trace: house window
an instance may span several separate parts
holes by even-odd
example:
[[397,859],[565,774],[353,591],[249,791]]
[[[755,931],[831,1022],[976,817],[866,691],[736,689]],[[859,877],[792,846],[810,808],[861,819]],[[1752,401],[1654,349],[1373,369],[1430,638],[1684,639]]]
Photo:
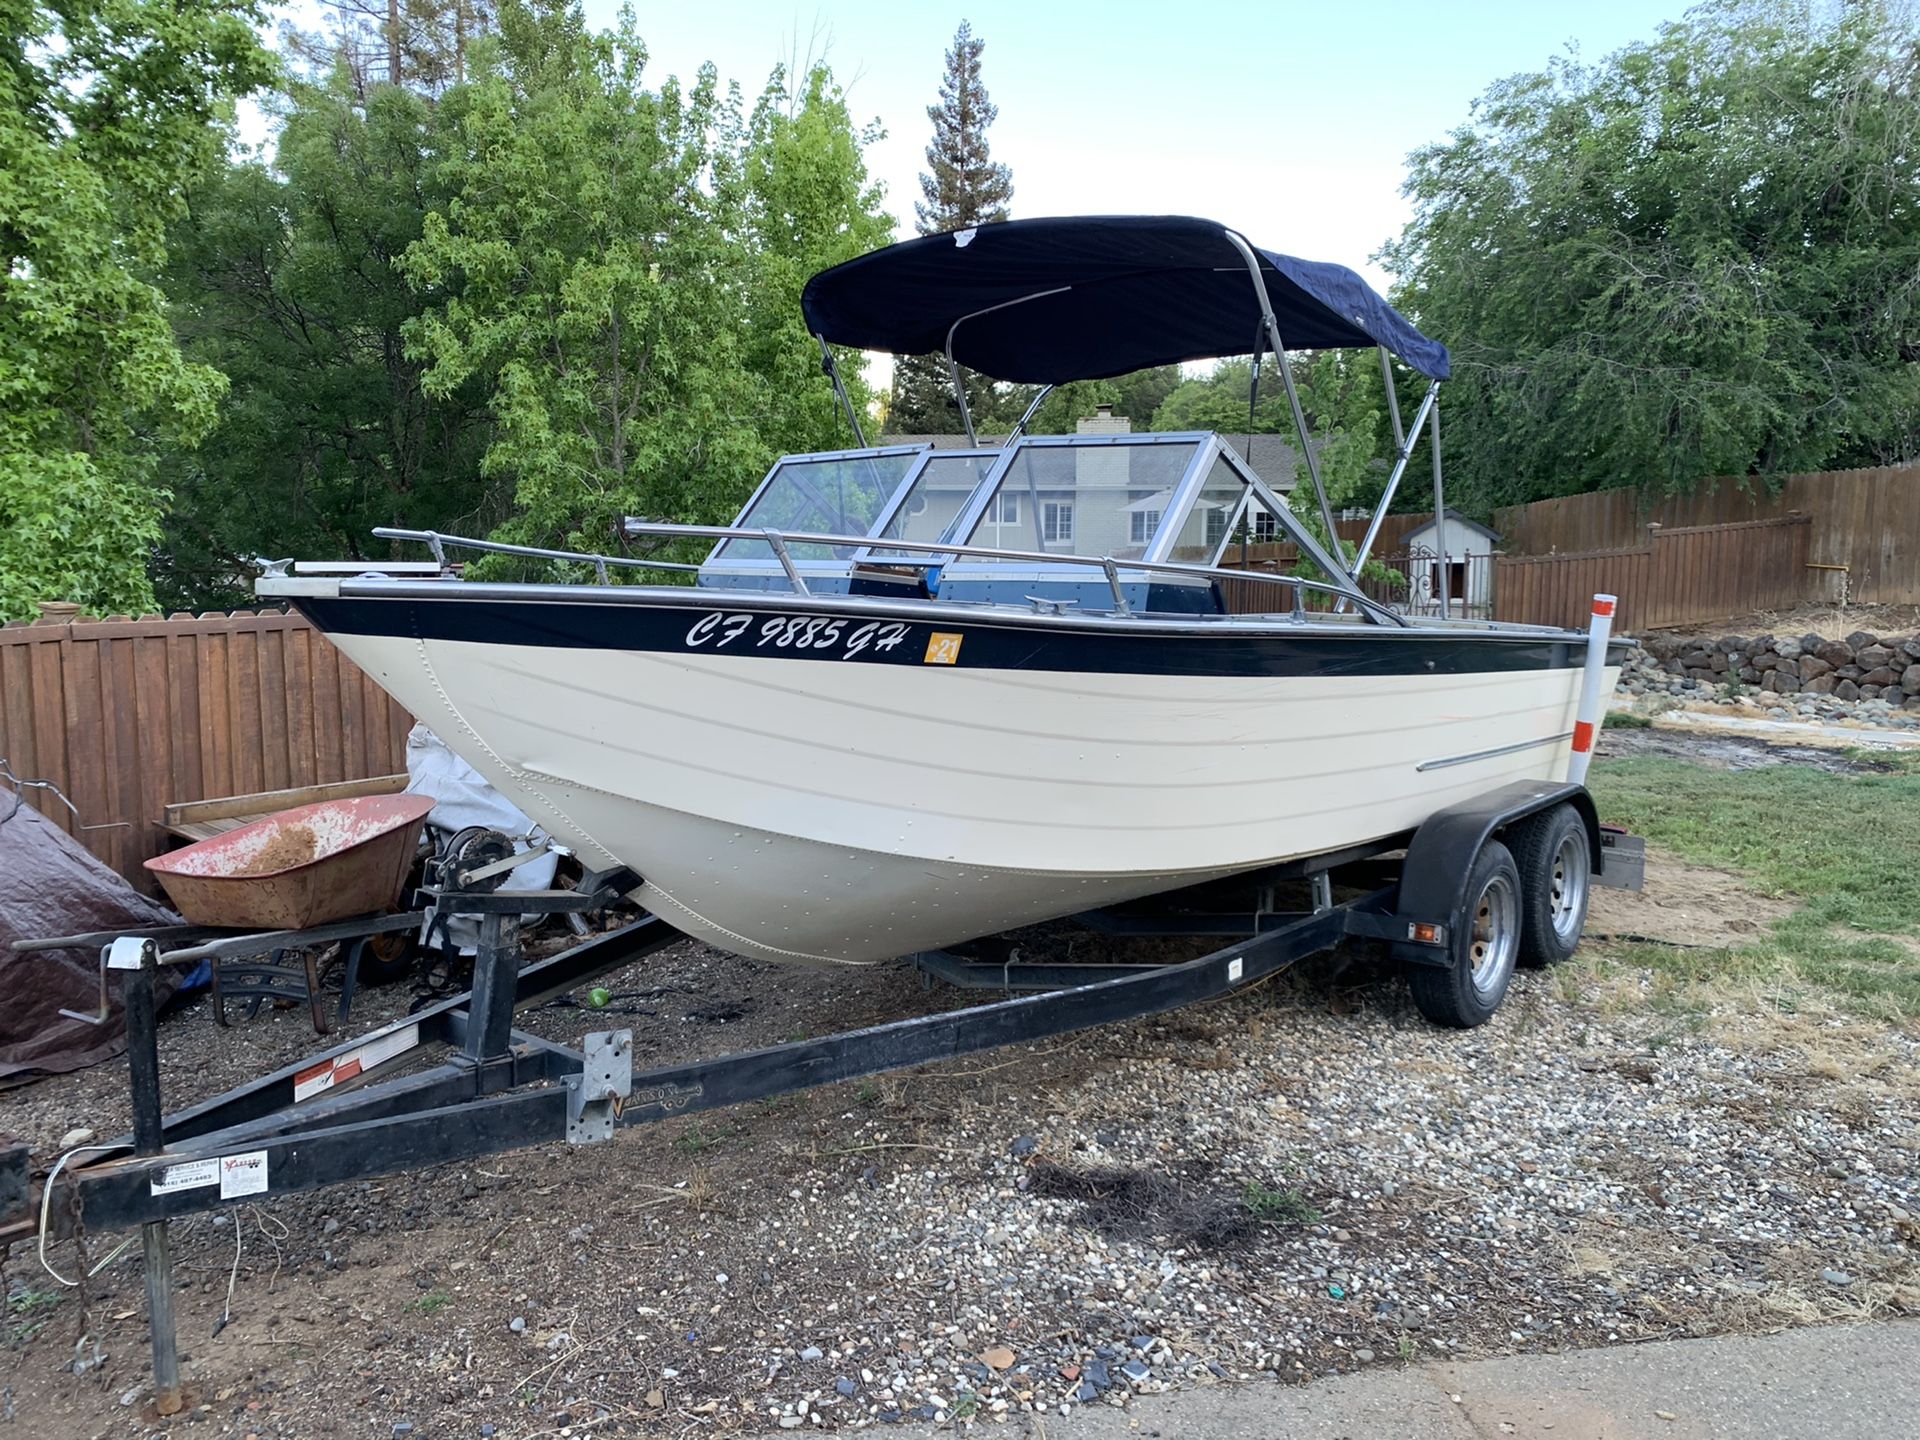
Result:
[[1251,513],[1251,537],[1256,542],[1272,541],[1280,533],[1276,517],[1270,512],[1263,509],[1254,509]]
[[1161,511],[1132,511],[1130,517],[1130,542],[1137,545],[1145,545],[1157,526],[1161,518]]
[[1070,543],[1073,539],[1073,525],[1074,507],[1071,501],[1047,501],[1042,504],[1043,538],[1046,542]]
[[1020,523],[1020,496],[1016,493],[1002,493],[996,496],[991,518],[998,523],[1008,525],[1016,525]]

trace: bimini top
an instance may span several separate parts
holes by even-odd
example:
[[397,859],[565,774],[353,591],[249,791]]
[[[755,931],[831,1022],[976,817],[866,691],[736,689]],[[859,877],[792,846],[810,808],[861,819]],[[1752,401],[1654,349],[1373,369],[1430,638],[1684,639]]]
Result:
[[[832,344],[909,355],[945,352],[950,340],[955,360],[988,377],[1027,384],[1106,378],[1168,363],[1252,354],[1263,318],[1246,259],[1226,226],[1192,217],[1121,217],[1020,219],[919,238],[881,249],[815,275],[803,289],[802,308],[811,331]],[[1282,340],[1289,349],[1384,347],[1418,372],[1439,380],[1449,376],[1448,350],[1415,329],[1354,271],[1249,247],[1259,266]]]

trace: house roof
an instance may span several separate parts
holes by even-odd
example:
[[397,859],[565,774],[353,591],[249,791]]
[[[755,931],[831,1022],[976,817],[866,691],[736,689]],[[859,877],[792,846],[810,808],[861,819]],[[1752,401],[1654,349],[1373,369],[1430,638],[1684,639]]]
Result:
[[[1476,532],[1491,541],[1498,542],[1501,538],[1499,533],[1469,518],[1450,505],[1443,512],[1445,518],[1457,525]],[[1435,522],[1431,519],[1407,532],[1404,539],[1435,528]]]

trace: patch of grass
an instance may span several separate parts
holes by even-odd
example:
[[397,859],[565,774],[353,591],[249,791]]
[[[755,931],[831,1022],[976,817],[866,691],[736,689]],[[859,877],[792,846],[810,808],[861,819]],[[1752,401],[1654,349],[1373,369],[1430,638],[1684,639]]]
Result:
[[8,1294],[6,1307],[9,1316],[15,1320],[7,1326],[8,1341],[14,1345],[23,1345],[30,1341],[45,1327],[51,1317],[45,1313],[60,1303],[62,1297],[59,1292],[37,1290],[27,1287]]
[[979,1397],[972,1392],[966,1392],[959,1397],[950,1415],[950,1419],[957,1423],[971,1420],[976,1417],[980,1408]]
[[1894,749],[1882,749],[1863,747],[1855,747],[1845,750],[1847,758],[1857,764],[1877,768],[1890,773],[1913,775],[1920,775],[1920,748]]
[[874,1082],[868,1082],[861,1085],[857,1090],[854,1096],[854,1104],[862,1106],[869,1106],[879,1103],[883,1093],[880,1086]]
[[425,1293],[409,1303],[408,1308],[427,1316],[431,1316],[452,1301],[448,1292],[436,1289]]
[[[1920,1016],[1920,886],[1914,883],[1914,856],[1920,856],[1920,762],[1901,755],[1899,766],[1880,773],[1845,775],[1785,764],[1744,771],[1716,771],[1665,758],[1641,757],[1596,764],[1589,779],[1602,815],[1689,859],[1744,872],[1764,892],[1804,902],[1762,937],[1726,950],[1633,946],[1625,956],[1680,981],[1749,981],[1768,990],[1800,984],[1850,998],[1885,1014]],[[1876,752],[1869,759],[1885,763],[1889,755]]]
[[1241,1195],[1242,1204],[1257,1219],[1264,1222],[1306,1225],[1320,1222],[1321,1214],[1299,1191],[1291,1187],[1271,1188],[1257,1181],[1251,1181],[1245,1187]]
[[1642,729],[1651,728],[1651,717],[1631,711],[1606,711],[1602,723],[1602,729]]
[[733,1124],[719,1124],[708,1130],[702,1122],[696,1121],[680,1134],[673,1142],[675,1148],[685,1154],[699,1154],[714,1148],[741,1134],[741,1127]]

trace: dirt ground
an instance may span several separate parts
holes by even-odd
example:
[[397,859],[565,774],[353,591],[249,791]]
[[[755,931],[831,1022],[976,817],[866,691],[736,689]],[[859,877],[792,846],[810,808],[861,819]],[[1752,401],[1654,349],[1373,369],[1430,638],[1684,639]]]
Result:
[[[23,1248],[6,1260],[8,1344],[0,1350],[0,1418],[37,1437],[195,1434],[263,1440],[315,1437],[710,1435],[928,1420],[972,1426],[1086,1403],[1131,1404],[1158,1387],[1309,1377],[1431,1352],[1457,1357],[1905,1312],[1920,1301],[1912,1165],[1920,1134],[1913,1037],[1814,1015],[1757,1027],[1733,1017],[1676,1040],[1666,1019],[1596,1016],[1563,972],[1525,976],[1493,1025],[1462,1035],[1423,1026],[1393,974],[1331,957],[1219,1006],[620,1133],[604,1146],[543,1148],[232,1208],[174,1224],[180,1333],[195,1406],[167,1423],[145,1412],[149,1380],[137,1246],[76,1290],[60,1288]],[[564,1002],[521,1014],[521,1027],[570,1043],[586,1030],[631,1025],[639,1055],[661,1062],[775,1043],[969,1003],[902,966],[795,973],[683,942],[611,978],[606,1012]],[[1653,853],[1644,894],[1599,893],[1591,940],[1730,944],[1785,911],[1732,877]],[[274,1010],[220,1031],[200,1000],[166,1016],[160,1039],[169,1105],[187,1104],[319,1048],[302,1010]],[[75,1126],[109,1136],[126,1127],[124,1065],[110,1064],[7,1095],[1,1123],[48,1157]],[[368,992],[353,1025],[364,1029],[406,1010],[405,985]],[[53,1251],[67,1275],[105,1259],[120,1236]],[[1906,1155],[1905,1181],[1869,1158]]]
[[1719,636],[1733,634],[1756,636],[1760,635],[1797,636],[1810,633],[1826,638],[1841,638],[1863,631],[1882,636],[1920,633],[1920,606],[1894,606],[1809,604],[1782,611],[1757,612],[1706,625],[1670,626],[1673,633]]

